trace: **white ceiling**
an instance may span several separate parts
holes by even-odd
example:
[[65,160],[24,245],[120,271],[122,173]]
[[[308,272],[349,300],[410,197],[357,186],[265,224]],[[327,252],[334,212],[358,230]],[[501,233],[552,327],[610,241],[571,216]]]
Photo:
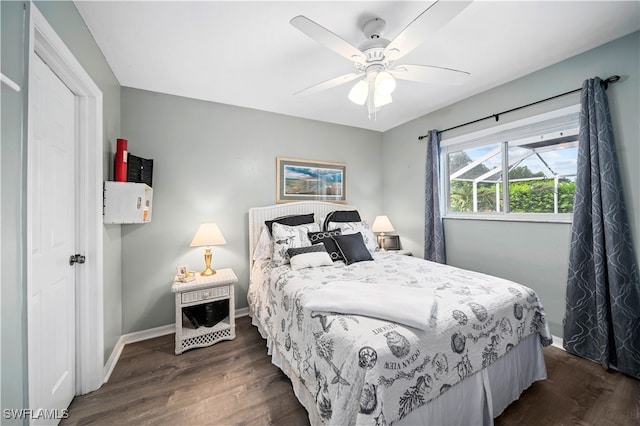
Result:
[[381,17],[388,23],[384,37],[391,40],[432,2],[366,1],[340,2],[314,1],[241,1],[159,2],[137,1],[74,1],[78,9],[122,86],[251,108],[380,131],[384,131],[465,98],[535,71],[640,29],[640,1],[481,1],[477,0],[429,39],[397,63],[435,65],[468,71],[472,75],[463,86],[450,86],[441,80],[428,84],[398,80],[393,103],[382,108],[374,121],[368,118],[366,106],[355,105],[346,98],[352,83],[307,96],[294,96],[295,92],[331,78],[354,71],[353,64],[309,38],[288,23],[294,16],[305,15],[357,47],[365,40],[360,27],[371,17]]

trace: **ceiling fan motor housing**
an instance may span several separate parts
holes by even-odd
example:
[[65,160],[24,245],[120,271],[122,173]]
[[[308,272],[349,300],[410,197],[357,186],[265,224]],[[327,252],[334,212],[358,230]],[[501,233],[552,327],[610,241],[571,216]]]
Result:
[[387,22],[380,18],[375,18],[366,22],[363,27],[363,30],[366,40],[359,48],[362,52],[366,54],[366,62],[367,64],[383,62],[385,58],[384,55],[385,48],[391,42],[388,40],[381,37]]
[[375,18],[366,22],[363,27],[363,31],[367,39],[376,39],[381,37],[386,25],[386,23],[383,19],[379,18]]

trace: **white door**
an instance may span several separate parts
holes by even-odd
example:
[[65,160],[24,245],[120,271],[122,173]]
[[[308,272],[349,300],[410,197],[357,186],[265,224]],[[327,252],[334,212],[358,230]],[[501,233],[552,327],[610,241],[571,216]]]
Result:
[[83,265],[70,266],[69,259],[75,249],[75,97],[42,60],[34,55],[30,103],[29,108],[31,137],[29,146],[28,183],[29,187],[27,203],[29,228],[28,243],[28,269],[31,273],[28,296],[28,325],[30,396],[29,408],[35,410],[44,409],[39,418],[47,423],[58,423],[45,417],[61,417],[55,410],[67,409],[75,393],[75,269]]

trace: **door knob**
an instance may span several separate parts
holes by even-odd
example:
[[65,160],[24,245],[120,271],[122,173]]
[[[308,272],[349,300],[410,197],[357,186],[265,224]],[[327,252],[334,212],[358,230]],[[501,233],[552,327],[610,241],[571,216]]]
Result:
[[78,254],[74,254],[76,255],[71,255],[69,259],[69,264],[72,265],[75,263],[84,264],[86,259],[85,256]]

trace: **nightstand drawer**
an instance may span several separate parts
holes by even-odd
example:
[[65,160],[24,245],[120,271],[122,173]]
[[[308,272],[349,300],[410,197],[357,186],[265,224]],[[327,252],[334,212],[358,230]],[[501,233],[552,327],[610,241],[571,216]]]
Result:
[[230,286],[226,285],[219,287],[206,289],[182,293],[181,298],[183,303],[189,303],[211,299],[221,297],[229,297],[229,290]]

